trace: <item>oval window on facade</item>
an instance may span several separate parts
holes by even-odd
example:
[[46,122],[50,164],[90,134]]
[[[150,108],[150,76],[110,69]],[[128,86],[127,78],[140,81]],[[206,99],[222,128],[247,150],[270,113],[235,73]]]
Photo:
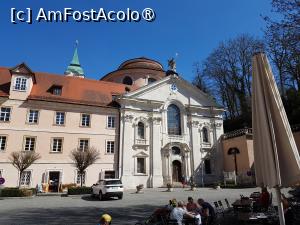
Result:
[[123,79],[123,84],[130,85],[134,84],[133,83],[133,81],[131,77],[127,76]]

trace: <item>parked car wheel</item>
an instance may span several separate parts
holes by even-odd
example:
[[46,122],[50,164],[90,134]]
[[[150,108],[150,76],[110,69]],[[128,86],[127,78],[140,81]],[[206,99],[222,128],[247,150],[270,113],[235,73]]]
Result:
[[118,199],[122,199],[123,198],[123,194],[121,195],[120,196],[119,194]]
[[99,196],[98,196],[100,201],[104,200],[103,199],[103,195],[101,191],[99,192]]

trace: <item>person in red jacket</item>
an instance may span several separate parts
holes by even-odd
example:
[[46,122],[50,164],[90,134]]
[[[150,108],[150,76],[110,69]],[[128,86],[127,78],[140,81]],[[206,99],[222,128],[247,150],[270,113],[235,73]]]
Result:
[[270,203],[270,196],[269,192],[268,192],[266,187],[263,187],[262,190],[262,192],[259,199],[259,202],[262,210],[267,211]]

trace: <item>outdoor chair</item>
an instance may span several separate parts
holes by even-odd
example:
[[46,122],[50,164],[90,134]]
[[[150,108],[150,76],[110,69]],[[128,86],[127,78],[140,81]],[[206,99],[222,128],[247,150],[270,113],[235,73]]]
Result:
[[227,208],[226,210],[229,211],[233,211],[233,208],[230,204],[227,198],[225,198],[225,201]]
[[218,218],[220,215],[224,216],[224,208],[222,207],[221,209],[221,205],[220,207],[217,201],[215,202],[214,203],[216,215]]

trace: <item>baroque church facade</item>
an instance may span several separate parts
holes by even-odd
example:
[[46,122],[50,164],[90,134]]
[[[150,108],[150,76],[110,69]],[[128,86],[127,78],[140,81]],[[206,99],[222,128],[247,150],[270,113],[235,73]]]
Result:
[[169,70],[165,71],[159,62],[142,57],[125,61],[120,65],[118,69],[104,76],[98,81],[85,78],[83,70],[80,65],[76,48],[72,61],[64,75],[57,75],[32,71],[26,64],[21,64],[13,68],[0,67],[0,104],[1,108],[0,125],[0,176],[4,177],[6,181],[5,186],[15,186],[19,183],[18,172],[11,164],[9,158],[12,151],[37,151],[42,157],[27,169],[21,179],[21,185],[34,187],[38,184],[49,186],[48,191],[58,191],[58,187],[54,187],[52,183],[59,184],[78,183],[78,174],[70,157],[71,149],[78,148],[83,150],[88,147],[94,147],[100,151],[100,159],[86,170],[84,177],[84,184],[88,186],[103,178],[121,178],[125,188],[133,188],[137,185],[142,184],[146,187],[160,187],[170,183],[174,184],[192,179],[199,185],[215,182],[222,177],[222,153],[220,138],[223,133],[223,121],[222,116],[224,109],[220,106],[209,96],[185,80],[182,75],[177,74],[174,60],[169,60]]

